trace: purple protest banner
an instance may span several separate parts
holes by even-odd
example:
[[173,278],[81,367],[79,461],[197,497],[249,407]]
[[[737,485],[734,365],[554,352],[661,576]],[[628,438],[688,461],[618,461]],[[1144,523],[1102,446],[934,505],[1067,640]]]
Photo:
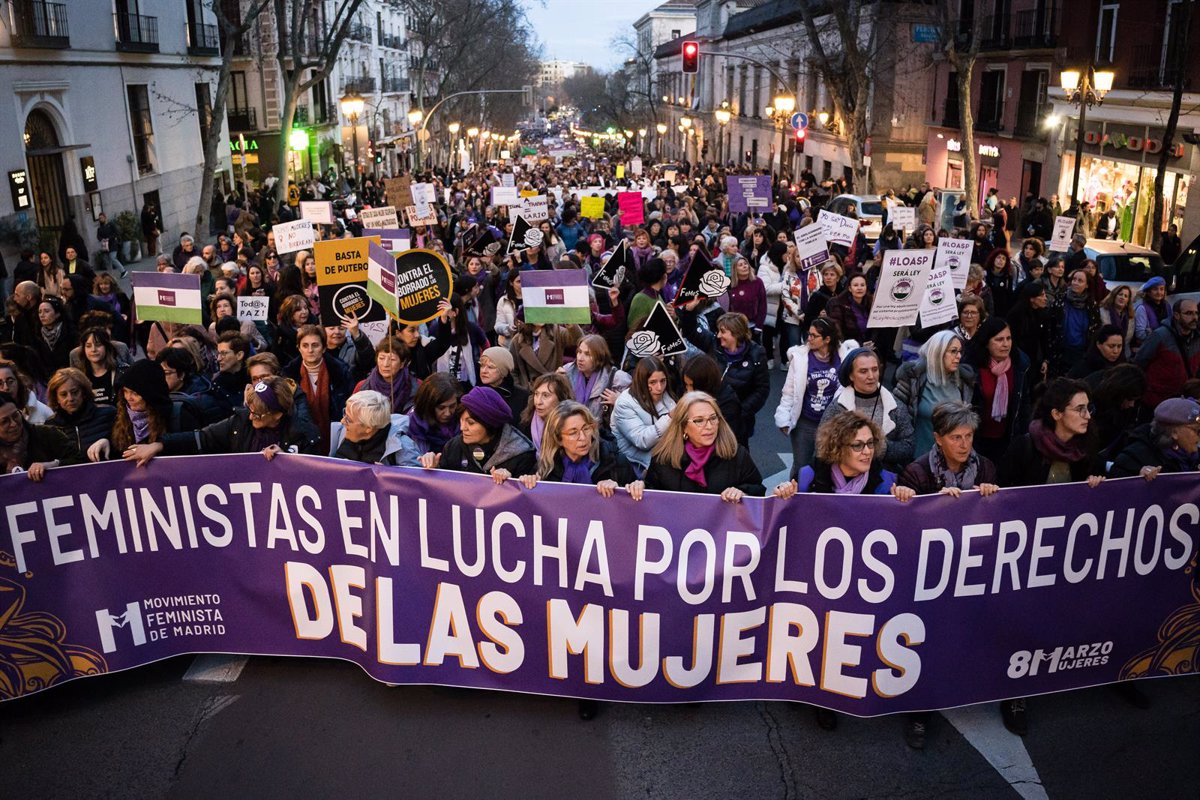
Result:
[[772,186],[771,177],[767,175],[731,175],[726,177],[730,211],[737,213],[748,212],[765,212],[771,209]]
[[945,707],[1195,671],[1200,602],[1195,557],[1200,520],[1194,475],[1005,490],[994,497],[920,497],[904,505],[889,497],[802,496],[727,504],[714,497],[651,492],[638,504],[622,492],[606,500],[589,487],[541,483],[534,490],[455,473],[372,467],[321,458],[282,456],[269,463],[257,455],[157,459],[144,469],[122,462],[53,469],[40,484],[18,475],[0,477],[0,698],[12,699],[79,677],[123,670],[175,655],[200,652],[342,658],[389,683],[436,684],[637,702],[768,699],[807,702],[862,716]]

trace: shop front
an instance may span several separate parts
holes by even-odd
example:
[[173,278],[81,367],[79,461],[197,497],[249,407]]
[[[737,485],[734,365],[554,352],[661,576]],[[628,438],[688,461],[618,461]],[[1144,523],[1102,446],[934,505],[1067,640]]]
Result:
[[[976,150],[977,198],[981,206],[989,190],[995,188],[1004,199],[1022,196],[1024,161],[1021,141],[988,136],[976,135],[974,141]],[[956,129],[930,128],[927,138],[925,180],[935,187],[957,190],[964,189],[963,143],[961,133]]]
[[[1116,211],[1120,240],[1150,247],[1153,238],[1152,223],[1157,168],[1163,146],[1164,130],[1157,128],[1088,120],[1085,126],[1079,183],[1081,199],[1090,203],[1098,215],[1112,208]],[[1188,193],[1195,178],[1191,171],[1196,147],[1179,141],[1168,154],[1168,165],[1163,192],[1164,203],[1163,229],[1174,222],[1183,232]],[[1077,123],[1073,121],[1067,128],[1058,193],[1064,200],[1071,194],[1076,156],[1070,146],[1076,141]]]

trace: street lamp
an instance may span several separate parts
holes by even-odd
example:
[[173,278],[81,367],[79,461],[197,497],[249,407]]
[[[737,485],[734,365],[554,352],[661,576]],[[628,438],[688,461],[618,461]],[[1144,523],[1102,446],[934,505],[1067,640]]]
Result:
[[1087,108],[1102,104],[1104,98],[1113,86],[1115,75],[1112,70],[1095,70],[1091,62],[1083,69],[1064,69],[1060,74],[1061,83],[1067,101],[1080,108],[1076,135],[1075,158],[1071,196],[1071,209],[1079,209],[1079,199],[1078,195]]
[[421,124],[425,114],[419,109],[413,109],[408,112],[407,117],[408,121],[414,132],[415,145],[414,150],[415,154],[414,167],[414,171],[421,169]]
[[714,113],[718,126],[718,145],[717,152],[718,156],[717,160],[719,164],[723,163],[725,131],[725,127],[731,120],[732,115],[723,102],[721,109],[717,109]]
[[359,149],[357,135],[357,126],[359,118],[365,108],[365,100],[358,92],[351,91],[342,96],[339,102],[342,113],[350,122],[352,129],[352,140],[355,180],[356,184],[359,170]]
[[669,127],[664,123],[657,123],[655,129],[658,135],[657,146],[657,156],[660,161],[662,160],[662,138],[666,133]]
[[448,163],[452,168],[455,155],[457,140],[457,136],[461,129],[461,123],[457,122],[453,122],[448,125],[448,131],[450,135],[450,151],[448,159]]
[[470,146],[473,162],[478,160],[477,138],[480,132],[478,127],[470,127],[466,132],[470,143]]
[[822,127],[826,126],[829,121],[830,117],[829,113],[825,111],[820,111],[817,115],[817,119]]

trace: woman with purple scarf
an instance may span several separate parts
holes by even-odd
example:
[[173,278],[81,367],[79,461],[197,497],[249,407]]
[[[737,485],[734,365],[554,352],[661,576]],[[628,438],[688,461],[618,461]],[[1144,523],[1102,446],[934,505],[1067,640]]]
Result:
[[459,433],[456,412],[461,392],[459,383],[446,373],[434,373],[420,383],[411,409],[400,422],[401,432],[412,439],[420,453],[440,452],[451,439]]
[[367,377],[355,386],[354,392],[369,390],[378,392],[391,400],[393,414],[405,414],[413,407],[418,381],[409,371],[409,349],[398,337],[386,337],[376,347],[376,364]]

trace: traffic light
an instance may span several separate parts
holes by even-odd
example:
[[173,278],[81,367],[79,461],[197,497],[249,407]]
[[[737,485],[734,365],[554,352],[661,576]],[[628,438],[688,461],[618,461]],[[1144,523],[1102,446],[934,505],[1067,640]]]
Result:
[[795,131],[795,151],[802,154],[805,150],[805,146],[807,135],[807,128],[797,128]]
[[699,44],[695,41],[688,41],[683,44],[682,53],[682,73],[698,73],[699,69]]

